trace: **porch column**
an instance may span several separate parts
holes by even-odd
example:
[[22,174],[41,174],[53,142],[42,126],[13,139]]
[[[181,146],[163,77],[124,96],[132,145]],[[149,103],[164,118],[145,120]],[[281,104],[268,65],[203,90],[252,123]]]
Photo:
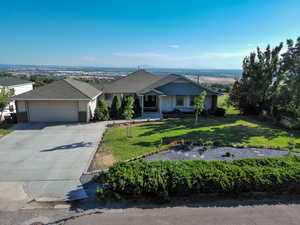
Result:
[[159,104],[158,103],[159,110],[158,108],[159,113],[163,112],[161,110],[161,96],[159,94],[158,98]]

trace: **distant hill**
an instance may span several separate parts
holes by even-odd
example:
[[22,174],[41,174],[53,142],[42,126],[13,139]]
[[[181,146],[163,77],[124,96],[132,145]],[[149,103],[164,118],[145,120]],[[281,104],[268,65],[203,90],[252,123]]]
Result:
[[[137,68],[119,67],[107,67],[85,66],[66,66],[44,65],[20,65],[0,64],[0,71],[65,71],[72,71],[95,72],[120,72],[129,73],[137,70]],[[237,78],[241,77],[242,70],[224,69],[190,69],[156,68],[144,68],[148,71],[157,74],[171,74],[192,75],[197,76],[214,77],[233,78]]]

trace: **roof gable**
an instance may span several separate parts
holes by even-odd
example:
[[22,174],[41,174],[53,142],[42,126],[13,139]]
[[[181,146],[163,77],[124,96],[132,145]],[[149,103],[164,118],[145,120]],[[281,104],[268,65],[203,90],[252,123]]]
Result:
[[55,81],[45,86],[40,87],[31,91],[15,96],[11,99],[16,100],[49,100],[53,99],[58,100],[68,99],[73,100],[88,100],[93,98],[102,93],[100,91],[88,84],[83,82],[74,80],[69,78],[66,79]]
[[118,80],[112,82],[104,86],[103,91],[106,93],[136,93],[144,89],[154,83],[162,79],[164,76],[159,75],[155,75],[144,70],[139,70],[137,71],[132,73],[125,77]]
[[[186,94],[189,95],[194,95],[197,89],[199,91],[204,90],[208,92],[208,94],[214,95],[218,95],[218,93],[206,88],[190,79],[182,75],[172,74],[166,76],[162,79],[157,82],[154,83],[143,90],[140,91],[141,95],[143,93],[149,92],[151,90],[156,89],[166,94],[167,90],[170,96],[171,95],[181,95],[185,95],[183,90],[180,89],[183,88],[187,89],[186,88],[187,85],[178,84],[176,85],[171,85],[171,83],[176,81],[177,80],[182,80],[186,82],[184,83],[189,83],[193,86],[190,87],[194,87],[189,91],[186,90]],[[166,90],[162,87],[166,87],[168,84],[168,88]]]

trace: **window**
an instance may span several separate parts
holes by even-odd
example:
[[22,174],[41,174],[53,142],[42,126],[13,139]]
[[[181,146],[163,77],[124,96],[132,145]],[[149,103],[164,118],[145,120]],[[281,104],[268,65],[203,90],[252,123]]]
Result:
[[176,96],[176,106],[184,106],[184,96]]
[[196,96],[190,96],[190,106],[194,106],[194,100]]

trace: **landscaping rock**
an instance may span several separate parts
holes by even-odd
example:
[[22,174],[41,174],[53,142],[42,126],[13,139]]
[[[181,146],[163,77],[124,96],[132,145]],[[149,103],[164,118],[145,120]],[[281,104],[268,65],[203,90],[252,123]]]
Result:
[[[188,150],[190,151],[174,148],[170,150],[162,152],[145,157],[145,161],[168,160],[193,160],[197,159],[210,160],[229,160],[247,158],[275,157],[285,156],[287,155],[287,151],[269,149],[261,148],[245,148],[223,147],[210,147],[207,151],[203,151],[202,148],[196,146],[192,150]],[[224,157],[226,154],[226,152],[232,152],[233,157]],[[300,153],[292,153],[292,155],[296,155],[300,156]]]

